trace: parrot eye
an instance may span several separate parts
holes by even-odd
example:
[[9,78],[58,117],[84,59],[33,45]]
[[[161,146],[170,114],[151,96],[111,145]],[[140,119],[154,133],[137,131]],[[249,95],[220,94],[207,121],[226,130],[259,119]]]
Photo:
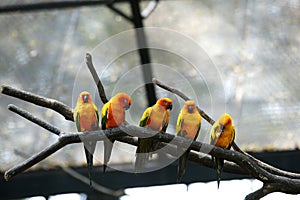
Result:
[[123,99],[123,102],[126,104],[128,104],[128,100],[127,99]]

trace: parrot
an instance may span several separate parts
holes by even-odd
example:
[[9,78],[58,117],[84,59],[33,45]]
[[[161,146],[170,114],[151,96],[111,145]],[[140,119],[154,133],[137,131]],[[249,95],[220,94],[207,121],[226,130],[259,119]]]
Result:
[[[225,113],[220,116],[219,120],[214,123],[211,129],[210,136],[210,144],[213,145],[227,149],[230,149],[233,143],[235,136],[235,130],[231,116],[229,114]],[[217,184],[218,188],[219,188],[221,177],[221,173],[224,163],[224,159],[211,157],[216,167],[217,175]]]
[[[102,116],[101,122],[102,130],[104,130],[110,128],[114,128],[124,124],[125,118],[125,110],[129,109],[132,103],[132,101],[129,95],[124,93],[119,93],[114,96],[106,103],[104,105],[102,108],[102,112],[101,116]],[[103,173],[105,173],[107,165],[109,161],[112,150],[114,140],[104,140],[104,158]]]
[[[73,113],[73,117],[76,124],[77,129],[79,132],[90,131],[98,130],[99,128],[99,117],[98,110],[97,106],[93,103],[93,101],[89,92],[83,91],[85,92],[81,92],[78,98],[76,106]],[[91,173],[93,165],[93,154],[95,150],[96,145],[96,141],[90,141],[88,142],[84,142],[84,148],[87,162],[89,177],[90,182],[90,186],[92,186],[91,175]]]
[[[197,109],[196,105],[194,101],[189,100],[187,101],[186,101],[178,116],[177,120],[176,129],[177,136],[179,136],[195,140],[197,139],[201,126],[201,120],[202,118]],[[179,159],[178,168],[178,173],[177,182],[180,182],[185,172],[185,168],[188,156],[190,150],[186,148],[181,147],[177,147],[178,149],[178,155],[181,155]]]
[[[170,116],[169,110],[172,110],[172,100],[169,98],[162,98],[158,100],[157,100],[156,104],[151,107],[148,107],[144,112],[141,118],[139,125],[140,127],[144,127],[149,128],[154,131],[161,131],[165,132],[167,128],[169,122]],[[150,152],[155,150],[155,143],[150,139],[152,138],[139,138],[138,141],[138,146],[136,152],[136,156],[135,169],[136,173],[138,169],[143,165],[144,165],[149,158],[149,154]]]

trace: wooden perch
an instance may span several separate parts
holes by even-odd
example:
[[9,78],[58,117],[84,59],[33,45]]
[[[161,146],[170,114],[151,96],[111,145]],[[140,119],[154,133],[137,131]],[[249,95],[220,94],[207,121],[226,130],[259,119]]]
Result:
[[[164,133],[159,132],[153,137],[153,132],[141,127],[131,125],[127,125],[117,128],[87,132],[66,133],[58,128],[36,117],[30,113],[14,105],[9,105],[9,110],[14,112],[53,133],[58,136],[58,141],[14,167],[5,172],[5,179],[8,180],[20,173],[28,169],[54,153],[65,146],[74,143],[79,143],[88,140],[100,141],[112,138],[121,142],[137,146],[137,142],[136,137],[143,135],[143,137],[148,135],[160,142],[161,147],[166,147],[166,153],[172,155],[176,155],[176,145],[189,145],[192,151],[189,155],[189,160],[202,164],[208,167],[214,167],[209,155],[219,157],[231,162],[225,162],[224,170],[232,173],[243,174],[249,174],[254,178],[263,182],[262,188],[246,196],[246,200],[254,200],[259,199],[273,192],[281,192],[289,194],[300,194],[300,174],[293,173],[278,169],[259,160],[242,151],[235,143],[234,146],[235,151],[228,150],[203,143],[175,136],[174,134]],[[8,86],[3,85],[1,88],[1,93],[47,108],[51,109],[64,116],[68,120],[73,121],[72,109],[66,105],[56,100],[47,98]],[[86,54],[86,62],[89,69],[97,86],[100,97],[104,104],[108,100],[105,94],[103,86],[92,63],[91,54]],[[170,87],[153,78],[153,83],[160,87],[169,91],[179,96],[185,100],[190,99],[178,90]],[[212,124],[214,123],[214,120],[208,116],[205,112],[198,107],[198,110],[205,120]],[[202,153],[207,154],[204,158]],[[201,159],[199,156],[201,152]]]

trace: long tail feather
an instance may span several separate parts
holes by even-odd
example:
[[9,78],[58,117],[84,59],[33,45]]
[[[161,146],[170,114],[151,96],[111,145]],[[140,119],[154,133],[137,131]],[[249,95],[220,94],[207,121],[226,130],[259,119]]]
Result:
[[178,164],[178,168],[177,183],[181,182],[182,178],[185,173],[185,169],[188,156],[189,151],[188,150],[182,154],[179,159]]
[[151,150],[152,149],[151,144],[152,146],[152,140],[148,139],[139,139],[138,141],[138,145],[136,153],[135,170],[135,172],[139,172],[144,165],[146,164],[149,159]]
[[109,162],[111,155],[113,146],[113,142],[115,142],[110,140],[105,140],[104,143],[104,160],[103,169],[103,173],[107,172],[106,171],[108,161]]
[[92,177],[93,161],[93,154],[95,150],[96,144],[95,142],[91,142],[91,143],[86,142],[85,144],[84,142],[84,148],[87,162],[88,172],[90,183],[91,188],[92,186]]
[[222,159],[216,158],[216,164],[217,178],[217,183],[218,189],[219,189],[221,178],[221,174],[223,167],[224,163],[224,159]]

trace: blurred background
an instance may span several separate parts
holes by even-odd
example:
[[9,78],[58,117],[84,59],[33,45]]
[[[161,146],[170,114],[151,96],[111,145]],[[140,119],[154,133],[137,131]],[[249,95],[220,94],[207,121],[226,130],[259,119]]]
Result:
[[[184,92],[190,97],[209,115],[216,119],[224,112],[231,113],[237,131],[236,142],[243,150],[252,152],[279,151],[292,151],[299,148],[300,138],[298,131],[300,127],[300,89],[299,85],[300,71],[300,0],[255,1],[219,0],[207,1],[179,0],[173,1],[161,0],[156,5],[152,13],[143,20],[147,42],[154,47],[150,52],[152,75],[167,84]],[[147,93],[144,88],[145,81],[142,72],[134,23],[130,22],[107,6],[101,4],[75,8],[40,10],[33,12],[6,12],[0,9],[0,83],[59,100],[73,108],[79,92],[84,89],[91,92],[99,108],[103,106],[84,61],[86,52],[92,53],[95,66],[109,97],[120,91],[128,92],[132,97],[134,103],[127,115],[127,121],[137,125],[144,109],[148,106]],[[57,113],[0,94],[0,161],[0,172],[5,171],[58,140],[56,136],[8,111],[7,105],[13,103],[21,107],[65,131],[76,131],[74,123],[67,121]],[[72,167],[85,166],[82,144],[74,144],[66,147],[40,163],[34,166],[35,170],[55,169],[61,167]],[[119,150],[114,153],[110,164],[131,164],[134,159],[135,147],[118,143]],[[174,133],[177,115],[184,102],[173,95],[155,86],[156,98],[167,96],[174,99],[175,104],[168,132]],[[47,0],[6,0],[0,2],[0,8],[31,3],[58,2]],[[111,4],[123,13],[130,16],[133,9],[126,0]],[[198,141],[208,142],[210,125],[204,121]],[[96,161],[96,165],[102,165],[102,145],[98,142]],[[141,1],[140,6],[141,10],[147,8],[152,1]]]

